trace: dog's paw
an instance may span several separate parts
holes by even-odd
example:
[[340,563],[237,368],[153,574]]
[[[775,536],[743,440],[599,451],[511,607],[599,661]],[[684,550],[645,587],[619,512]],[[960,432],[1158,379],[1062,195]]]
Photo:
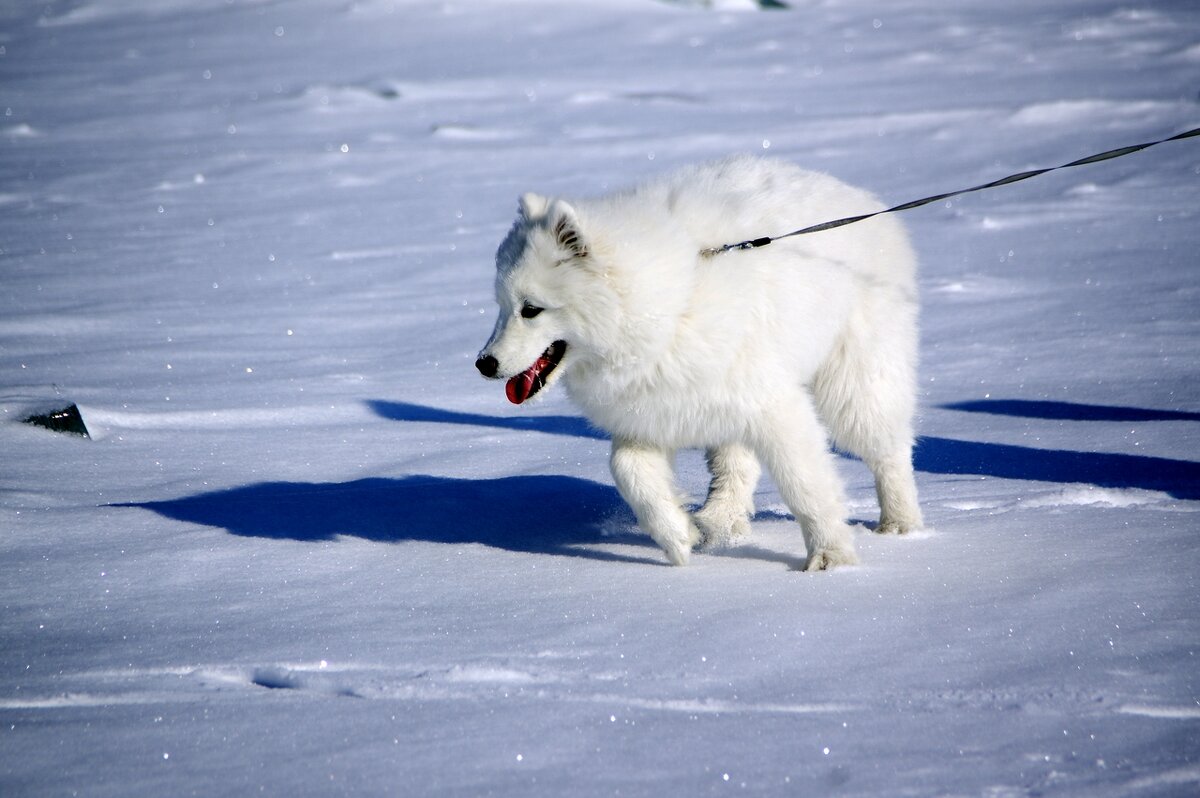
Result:
[[728,512],[711,508],[706,505],[693,515],[693,519],[700,532],[700,546],[705,549],[717,549],[736,545],[749,536],[751,528],[748,515],[740,511]]
[[903,535],[912,531],[916,531],[922,528],[922,524],[920,520],[881,518],[875,529],[876,534],[893,535]]
[[675,566],[687,566],[690,560],[691,549],[685,546],[673,544],[668,544],[663,546],[663,550],[669,562]]
[[808,572],[822,571],[845,565],[856,565],[859,561],[853,549],[847,548],[821,548],[811,553],[806,560],[802,568],[803,571]]
[[660,545],[670,563],[677,566],[683,566],[688,564],[692,550],[699,542],[701,538],[701,533],[695,524],[689,519],[685,534],[679,537],[661,538],[656,538],[656,542]]
[[671,541],[660,544],[667,558],[672,565],[679,566],[685,566],[690,562],[691,547],[682,542],[675,541]]

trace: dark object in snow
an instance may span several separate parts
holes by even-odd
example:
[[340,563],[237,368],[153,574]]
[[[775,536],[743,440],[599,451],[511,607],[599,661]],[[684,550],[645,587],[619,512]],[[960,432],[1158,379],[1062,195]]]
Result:
[[36,414],[24,419],[25,423],[36,425],[54,431],[80,435],[86,438],[91,438],[76,404],[72,404],[66,408],[42,414]]

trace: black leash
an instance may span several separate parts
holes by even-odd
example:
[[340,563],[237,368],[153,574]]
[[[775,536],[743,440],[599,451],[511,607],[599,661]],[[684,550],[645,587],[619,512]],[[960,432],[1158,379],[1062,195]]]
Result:
[[759,238],[702,250],[701,255],[708,257],[734,250],[746,250],[762,247],[781,239],[828,230],[858,222],[880,215],[912,209],[956,196],[1014,183],[1052,171],[1095,163],[1120,157],[1168,142],[1200,136],[1200,127],[1156,141],[1118,148],[1083,158],[1058,166],[1021,172],[982,185],[928,197],[870,213],[833,220],[810,226],[777,236]]

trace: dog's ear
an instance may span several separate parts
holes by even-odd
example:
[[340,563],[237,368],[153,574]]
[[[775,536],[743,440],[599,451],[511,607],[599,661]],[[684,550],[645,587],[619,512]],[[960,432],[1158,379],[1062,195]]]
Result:
[[526,193],[520,197],[519,204],[519,213],[526,221],[535,221],[545,216],[550,202],[545,198],[534,193]]
[[554,200],[550,206],[547,215],[551,222],[550,228],[553,232],[559,247],[574,258],[586,258],[588,254],[588,249],[574,210],[569,204],[561,200]]

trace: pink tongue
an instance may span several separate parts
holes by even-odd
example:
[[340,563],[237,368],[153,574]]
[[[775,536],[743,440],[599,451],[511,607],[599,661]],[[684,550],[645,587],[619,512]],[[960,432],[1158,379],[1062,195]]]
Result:
[[521,404],[540,389],[541,385],[536,382],[541,371],[550,365],[550,359],[542,355],[533,365],[523,372],[509,379],[506,384],[506,393],[508,400],[514,404]]

